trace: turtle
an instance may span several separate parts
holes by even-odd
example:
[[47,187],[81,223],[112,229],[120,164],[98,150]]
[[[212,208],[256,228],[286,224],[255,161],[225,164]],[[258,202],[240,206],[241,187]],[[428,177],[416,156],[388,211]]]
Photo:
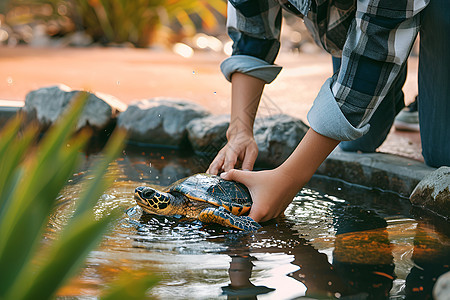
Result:
[[204,223],[216,223],[225,226],[245,231],[257,231],[262,226],[247,215],[250,210],[252,204],[252,200],[249,192],[245,185],[237,182],[224,180],[220,176],[203,173],[199,173],[194,175],[184,178],[161,190],[146,186],[140,186],[135,189],[134,197],[137,203],[146,213],[169,216],[180,215],[188,218],[197,219]]

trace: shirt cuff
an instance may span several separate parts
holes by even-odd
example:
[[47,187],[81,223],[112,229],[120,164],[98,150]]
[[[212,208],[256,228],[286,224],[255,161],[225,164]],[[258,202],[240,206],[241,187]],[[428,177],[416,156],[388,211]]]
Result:
[[261,59],[252,56],[246,55],[233,55],[223,61],[220,66],[222,72],[228,81],[231,81],[231,76],[234,72],[238,72],[243,73],[262,80],[268,83],[272,82],[278,75],[282,68],[281,66],[274,65],[267,62]]
[[354,140],[366,134],[370,127],[370,125],[366,124],[360,128],[356,128],[349,123],[340,109],[338,104],[331,90],[331,78],[328,78],[321,88],[307,116],[308,121],[311,127],[315,132],[333,139],[341,141],[347,141]]

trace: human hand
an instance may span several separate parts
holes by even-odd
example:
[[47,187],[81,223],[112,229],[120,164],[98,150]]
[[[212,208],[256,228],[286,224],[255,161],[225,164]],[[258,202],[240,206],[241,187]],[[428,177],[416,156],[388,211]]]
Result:
[[215,175],[222,171],[226,171],[238,167],[241,163],[241,169],[252,170],[258,154],[258,149],[253,136],[253,129],[254,121],[262,92],[265,84],[265,81],[243,73],[238,72],[234,72],[231,77],[232,85],[232,100],[230,120],[230,124],[226,134],[228,142],[219,152],[211,164],[206,172]]
[[310,129],[297,147],[287,160],[276,169],[256,172],[244,171],[233,169],[221,174],[221,177],[226,180],[233,180],[242,183],[249,189],[253,202],[249,216],[257,222],[269,220],[278,216],[283,213],[287,206],[290,204],[297,193],[310,179],[319,166],[339,143],[339,141],[321,135]]
[[228,142],[219,152],[208,168],[207,173],[216,175],[222,171],[226,172],[237,167],[241,164],[241,168],[245,170],[252,170],[258,154],[258,148],[253,136],[252,133],[242,133],[232,135],[228,135]]
[[242,183],[249,189],[253,202],[249,215],[256,222],[263,222],[277,217],[282,214],[298,192],[306,182],[302,182],[300,179],[294,178],[289,175],[284,173],[280,168],[275,169],[255,172],[232,169],[227,172],[221,174],[221,177],[226,180],[233,180]]

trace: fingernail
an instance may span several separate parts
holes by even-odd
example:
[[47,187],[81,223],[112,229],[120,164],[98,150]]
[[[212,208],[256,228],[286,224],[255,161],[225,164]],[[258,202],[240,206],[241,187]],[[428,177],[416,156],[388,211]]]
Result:
[[227,172],[224,172],[220,174],[221,179],[222,178],[225,178],[227,176]]

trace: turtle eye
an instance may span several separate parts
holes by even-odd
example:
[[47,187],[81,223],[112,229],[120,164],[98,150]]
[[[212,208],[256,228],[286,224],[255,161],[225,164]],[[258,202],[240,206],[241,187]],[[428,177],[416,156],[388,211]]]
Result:
[[147,199],[152,198],[155,192],[155,191],[151,189],[147,189],[142,192],[142,197],[147,198]]

